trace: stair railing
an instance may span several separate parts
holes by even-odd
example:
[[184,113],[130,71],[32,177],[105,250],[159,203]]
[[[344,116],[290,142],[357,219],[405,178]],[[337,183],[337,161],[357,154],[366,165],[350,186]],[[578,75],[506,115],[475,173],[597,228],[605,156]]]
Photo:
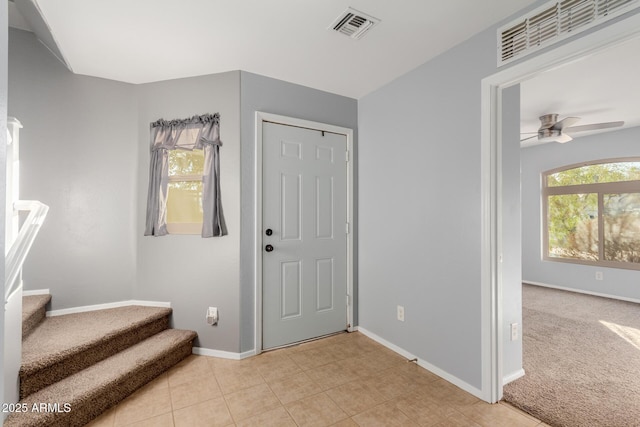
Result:
[[28,254],[43,223],[49,210],[48,206],[38,201],[33,201],[19,200],[14,203],[14,209],[18,211],[29,211],[28,215],[20,229],[17,237],[11,246],[5,258],[5,305],[13,293],[19,288],[20,284],[18,278]]

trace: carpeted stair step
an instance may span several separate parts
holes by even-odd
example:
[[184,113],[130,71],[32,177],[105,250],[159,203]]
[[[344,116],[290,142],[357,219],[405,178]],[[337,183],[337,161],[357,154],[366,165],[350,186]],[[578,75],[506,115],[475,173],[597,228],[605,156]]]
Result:
[[29,335],[41,321],[45,319],[46,313],[46,306],[51,299],[51,294],[43,294],[37,295],[23,296],[22,304],[23,308],[22,317],[22,334],[23,338]]
[[196,332],[172,329],[167,329],[127,349],[39,391],[22,400],[19,404],[28,412],[11,414],[4,423],[4,427],[57,426],[82,426],[124,399],[136,390],[191,354],[193,341],[196,336]]
[[24,398],[66,377],[82,370],[168,328],[172,308],[138,306],[123,307],[50,317],[41,322],[22,342],[22,365],[20,371],[20,398]]

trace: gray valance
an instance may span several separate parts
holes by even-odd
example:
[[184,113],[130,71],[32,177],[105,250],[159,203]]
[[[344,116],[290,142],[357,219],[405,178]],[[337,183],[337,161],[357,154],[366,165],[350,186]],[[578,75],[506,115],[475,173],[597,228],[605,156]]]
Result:
[[168,151],[176,149],[190,150],[197,149],[202,149],[204,153],[203,194],[202,198],[203,218],[202,237],[225,236],[227,231],[222,208],[220,185],[220,147],[222,143],[220,139],[219,123],[220,119],[219,113],[191,117],[186,119],[168,121],[161,119],[150,124],[151,146],[151,156],[147,205],[145,236],[159,236],[168,234],[166,224],[166,206],[168,191]]

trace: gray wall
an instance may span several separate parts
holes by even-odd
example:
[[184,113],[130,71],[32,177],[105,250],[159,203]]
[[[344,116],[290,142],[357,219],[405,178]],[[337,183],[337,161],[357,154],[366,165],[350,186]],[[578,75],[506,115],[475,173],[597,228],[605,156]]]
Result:
[[[7,112],[7,59],[8,33],[7,10],[8,6],[6,0],[0,0],[0,35],[0,147],[0,200],[3,206],[5,202],[6,186],[6,144]],[[4,254],[5,213],[0,213],[0,246]],[[0,340],[4,348],[5,331],[5,316],[4,311],[0,317]],[[5,360],[4,351],[0,351],[0,378],[5,378]],[[4,263],[0,267],[0,281],[4,296],[4,286],[5,280]],[[0,387],[0,402],[5,402],[10,403],[5,398],[4,383]],[[7,414],[3,413],[0,419],[1,422],[6,418]]]
[[[21,133],[22,196],[49,203],[51,210],[24,271],[26,289],[50,288],[53,295],[52,309],[57,309],[132,299],[170,302],[174,308],[173,326],[198,331],[197,346],[236,353],[253,350],[254,344],[254,212],[255,110],[275,113],[352,128],[357,128],[357,101],[352,99],[240,71],[135,86],[71,73],[28,32],[11,29],[9,112],[26,126]],[[149,123],[160,118],[170,119],[215,112],[221,113],[221,179],[223,203],[229,234],[221,238],[202,239],[198,236],[143,237],[149,164]],[[203,318],[209,305],[220,309],[220,323],[214,327],[208,326]]]
[[50,211],[24,267],[25,290],[50,288],[53,297],[52,306],[55,309],[131,299],[136,273],[134,227],[138,154],[137,125],[135,120],[137,109],[134,86],[118,82],[71,74],[30,32],[9,29],[9,114],[19,119],[24,126],[20,134],[21,198],[41,201],[50,206]]
[[[541,174],[550,169],[585,161],[621,157],[638,156],[638,142],[640,138],[640,127],[578,138],[569,143],[563,144],[550,143],[528,148],[522,150],[522,180],[523,244],[523,281],[534,282],[623,298],[640,300],[640,271],[555,262],[542,260],[541,229]],[[595,280],[595,271],[603,271],[603,281]]]
[[[134,293],[135,299],[162,301],[170,301],[174,310],[172,318],[174,327],[194,330],[199,334],[195,346],[238,353],[239,349],[240,309],[239,295],[240,193],[240,124],[239,71],[227,73],[147,84],[138,86],[139,112],[137,143],[137,205],[136,232],[138,247],[138,276]],[[221,187],[223,208],[228,229],[228,236],[202,239],[199,235],[171,235],[159,237],[143,237],[149,169],[149,124],[158,119],[188,118],[194,115],[220,112],[221,150]],[[220,320],[217,326],[209,326],[204,319],[209,306],[218,306]]]
[[[521,343],[522,327],[522,277],[521,254],[522,245],[521,240],[521,203],[520,164],[520,108],[520,85],[515,85],[502,91],[502,98],[504,107],[502,113],[502,147],[501,151],[502,179],[502,258],[502,307],[503,337],[503,377],[521,373],[522,365],[522,347]],[[518,323],[520,339],[511,342],[510,327],[511,323]]]
[[[359,104],[360,148],[359,152],[360,304],[360,326],[475,387],[481,389],[480,269],[481,225],[480,160],[480,80],[495,70],[495,31],[485,31],[362,99]],[[404,305],[406,321],[402,322],[396,320],[396,305]]]
[[[357,157],[357,100],[246,72],[241,72],[241,121],[242,155],[242,209],[241,269],[240,273],[242,325],[241,336],[241,349],[245,352],[254,348],[255,298],[255,257],[256,249],[254,244],[255,232],[255,112],[260,111],[345,127],[354,129],[354,158]],[[354,228],[354,240],[357,240],[357,227]],[[353,287],[357,290],[357,276]],[[357,175],[357,163],[354,168]]]
[[[481,340],[481,223],[482,211],[480,185],[481,79],[496,73],[496,29],[513,18],[502,21],[363,98],[359,101],[359,198],[360,326],[401,347],[477,390],[482,389]],[[519,281],[511,280],[502,290],[512,298],[508,308],[503,300],[506,324],[521,317],[521,303],[518,296]],[[503,370],[506,376],[517,371],[521,353],[519,341],[504,351]],[[519,233],[518,209],[514,208],[511,218],[504,218],[503,234]],[[396,321],[396,304],[405,306],[406,322]],[[514,266],[503,265],[503,271],[517,272],[521,261],[513,257]],[[514,62],[511,66],[553,49],[556,45]],[[538,1],[513,16],[518,16],[545,3]],[[601,26],[590,30],[579,37],[598,30]],[[575,37],[564,40],[560,45],[573,41]],[[519,107],[506,104],[505,110]],[[611,25],[624,16],[603,25]]]

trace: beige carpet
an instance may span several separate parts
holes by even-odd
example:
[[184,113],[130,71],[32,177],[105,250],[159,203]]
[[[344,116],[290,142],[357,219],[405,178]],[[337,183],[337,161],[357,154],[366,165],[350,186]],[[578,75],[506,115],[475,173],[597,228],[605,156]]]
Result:
[[45,318],[45,308],[51,297],[23,297],[23,321],[28,321],[30,326],[22,341],[22,365],[20,371],[20,403],[5,421],[3,427],[77,427],[82,426],[191,354],[196,332],[169,328],[172,308],[129,306]]
[[640,304],[550,289],[529,285],[523,285],[523,364],[526,376],[504,386],[504,400],[553,426],[562,427],[605,426],[617,427],[640,426]]

